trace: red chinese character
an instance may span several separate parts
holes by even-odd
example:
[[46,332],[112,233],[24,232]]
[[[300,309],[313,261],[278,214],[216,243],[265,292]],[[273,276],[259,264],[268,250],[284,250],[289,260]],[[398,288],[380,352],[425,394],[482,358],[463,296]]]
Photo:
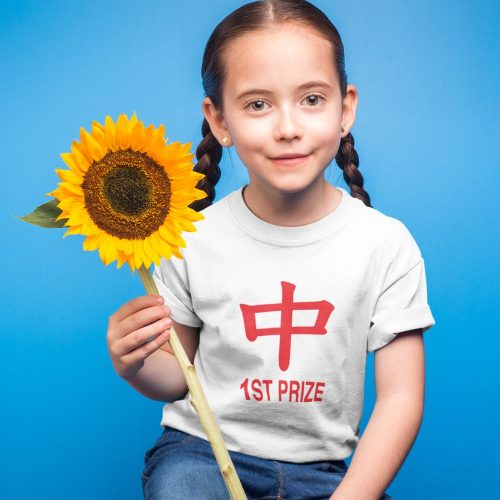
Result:
[[[241,312],[242,310],[247,339],[253,342],[260,336],[273,335],[280,335],[279,348],[279,366],[282,371],[286,371],[289,367],[291,352],[291,338],[293,334],[310,334],[323,335],[327,333],[326,324],[334,308],[333,304],[325,300],[308,302],[293,302],[293,295],[296,285],[281,280],[282,290],[282,303],[254,305],[240,304]],[[256,329],[256,312],[281,311],[281,322],[279,327]],[[317,310],[318,314],[316,322],[313,326],[292,326],[293,310]]]

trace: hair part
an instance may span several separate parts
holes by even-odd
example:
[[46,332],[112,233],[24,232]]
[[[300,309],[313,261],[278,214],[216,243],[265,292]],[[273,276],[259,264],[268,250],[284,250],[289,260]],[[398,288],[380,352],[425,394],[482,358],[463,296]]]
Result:
[[[270,28],[287,23],[294,23],[313,29],[332,44],[334,56],[334,64],[340,87],[342,98],[347,94],[347,76],[345,70],[344,46],[337,29],[325,14],[318,8],[306,0],[260,0],[248,3],[233,11],[217,25],[207,41],[202,62],[201,74],[205,96],[210,98],[216,110],[221,112],[223,108],[222,91],[227,69],[224,63],[224,52],[231,41],[247,33]],[[212,133],[208,121],[204,117],[201,128],[202,139],[196,150],[197,162],[193,170],[205,174],[196,187],[206,192],[207,197],[192,203],[190,207],[198,212],[212,204],[215,197],[215,187],[221,176],[219,164],[222,157],[223,148]],[[363,187],[364,179],[359,169],[359,158],[354,146],[354,137],[349,132],[341,141],[335,160],[342,171],[344,180],[349,186],[351,195],[363,201],[366,206],[371,206],[369,195]]]

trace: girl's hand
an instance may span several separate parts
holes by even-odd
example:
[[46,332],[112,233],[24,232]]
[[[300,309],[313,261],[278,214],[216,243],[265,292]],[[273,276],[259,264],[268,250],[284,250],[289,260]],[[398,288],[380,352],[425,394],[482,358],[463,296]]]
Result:
[[[123,305],[109,318],[107,334],[107,344],[113,366],[118,375],[125,379],[135,375],[144,364],[145,359],[165,343],[171,335],[167,330],[172,324],[170,317],[171,310],[164,302],[162,297],[155,295],[145,295],[131,300]],[[149,342],[145,342],[152,337],[156,337]]]

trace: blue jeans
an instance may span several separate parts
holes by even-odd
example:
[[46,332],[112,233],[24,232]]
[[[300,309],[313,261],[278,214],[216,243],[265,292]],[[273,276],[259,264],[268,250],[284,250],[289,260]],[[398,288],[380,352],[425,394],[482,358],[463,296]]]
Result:
[[[142,483],[144,498],[148,500],[180,499],[201,500],[231,500],[209,441],[167,426],[153,446],[145,452],[144,460],[145,464],[142,474]],[[241,483],[249,500],[327,500],[338,486],[347,471],[347,466],[344,460],[298,463],[270,460],[228,450]],[[391,500],[390,496],[385,494],[380,499]]]

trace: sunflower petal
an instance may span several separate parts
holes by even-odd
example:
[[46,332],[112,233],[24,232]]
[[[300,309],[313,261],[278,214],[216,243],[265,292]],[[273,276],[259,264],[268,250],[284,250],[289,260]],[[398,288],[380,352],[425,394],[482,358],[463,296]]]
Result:
[[63,238],[65,238],[69,235],[76,234],[81,234],[79,226],[70,226],[63,236]]
[[180,259],[183,259],[183,256],[177,247],[172,247],[172,251],[174,255]]
[[135,111],[134,111],[128,123],[128,135],[130,136],[134,127],[138,122],[138,120]]
[[169,258],[171,254],[170,245],[164,240],[162,238],[158,231],[149,236],[149,241],[154,251],[157,256],[162,257]]
[[[159,227],[159,231],[162,236],[166,241],[172,245],[178,246],[184,244],[185,247],[185,243],[179,233],[172,229],[173,221],[171,221],[170,224],[166,223]],[[166,220],[170,219],[169,215]],[[177,227],[174,225],[174,230]]]
[[116,126],[116,139],[117,145],[119,149],[125,149],[129,147],[128,126],[128,122],[126,114],[121,114],[118,118]]
[[85,238],[83,245],[84,250],[88,250],[90,251],[95,250],[98,248],[99,242],[101,235],[90,235]]
[[80,145],[77,141],[73,140],[71,149],[76,162],[82,172],[86,173],[89,167],[92,162],[92,160],[87,150]]
[[124,252],[128,255],[132,255],[134,251],[134,247],[132,241],[127,239],[122,239],[122,247]]
[[132,254],[127,257],[128,262],[129,266],[133,274],[135,270],[135,261],[134,254]]
[[94,120],[92,123],[92,130],[91,134],[94,139],[98,143],[102,150],[106,151],[106,143],[105,132],[103,127],[101,124]]
[[144,129],[142,122],[138,122],[132,127],[131,131],[130,142],[131,148],[138,151],[142,151],[145,138],[145,134]]
[[86,130],[82,127],[80,127],[80,142],[77,146],[78,150],[83,154],[84,154],[90,165],[93,161],[92,153],[87,144],[87,134]]
[[78,174],[71,170],[61,169],[55,169],[55,171],[61,180],[67,182],[77,185],[81,184],[83,180],[81,176],[81,175]]
[[75,174],[79,175],[83,175],[85,171],[80,166],[77,161],[77,160],[76,156],[72,153],[62,153],[60,155],[63,160],[66,164]]
[[172,256],[172,247],[175,246],[171,244],[164,239],[158,231],[156,237],[157,243],[161,245],[162,247],[162,251],[161,256],[169,260]]
[[90,153],[92,160],[97,162],[97,161],[101,160],[104,155],[104,151],[101,145],[92,135],[85,131],[82,131],[83,134],[86,139],[82,139],[82,144],[84,140],[84,144]]
[[133,258],[134,256],[134,263],[136,267],[136,268],[140,268],[143,261],[142,250],[138,240],[131,240],[133,241],[134,251]]
[[72,193],[75,195],[79,196],[83,196],[83,190],[80,185],[76,185],[70,182],[66,182],[64,181],[60,183],[59,182],[59,187]]
[[127,261],[127,255],[122,252],[118,251],[117,254],[117,269],[120,269],[124,263],[125,264]]
[[104,128],[106,144],[108,148],[112,151],[118,149],[116,142],[116,131],[115,124],[112,119],[108,114],[105,119],[105,126]]

